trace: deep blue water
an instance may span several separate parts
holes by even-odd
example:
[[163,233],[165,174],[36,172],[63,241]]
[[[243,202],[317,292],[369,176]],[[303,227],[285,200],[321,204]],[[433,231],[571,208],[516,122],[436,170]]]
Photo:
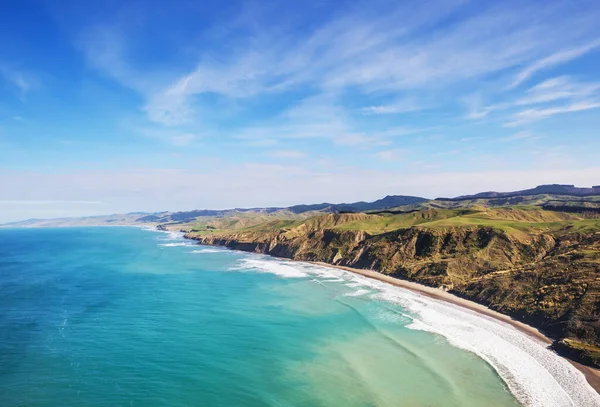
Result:
[[474,354],[454,347],[437,335],[407,327],[412,321],[408,311],[395,304],[363,296],[368,291],[351,281],[349,276],[329,274],[313,266],[299,265],[255,255],[197,246],[167,234],[130,228],[0,229],[0,406],[412,406],[518,406],[493,368]]

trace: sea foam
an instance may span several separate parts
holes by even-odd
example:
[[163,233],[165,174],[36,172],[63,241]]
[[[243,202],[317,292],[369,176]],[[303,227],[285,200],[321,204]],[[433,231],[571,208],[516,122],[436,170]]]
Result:
[[302,278],[310,276],[302,267],[298,267],[291,262],[273,261],[249,258],[246,258],[239,261],[239,265],[230,269],[232,270],[251,270],[275,274],[281,277],[290,278]]
[[161,237],[157,237],[157,240],[164,241],[177,241],[184,240],[184,235],[186,235],[182,232],[176,231],[167,231],[154,228],[153,229],[149,228],[145,229],[144,230],[161,233]]
[[168,235],[163,239],[166,240],[179,240],[183,239],[184,233],[182,232],[170,231],[166,231],[164,232]]
[[396,286],[333,268],[304,263],[298,263],[258,257],[241,259],[238,270],[249,269],[262,272],[272,273],[285,278],[295,278],[310,277],[327,281],[337,280],[356,291],[344,295],[365,297],[396,304],[407,310],[412,321],[406,327],[410,329],[428,331],[443,336],[454,346],[473,352],[489,363],[503,379],[510,390],[520,402],[529,407],[587,407],[600,406],[600,397],[588,384],[583,374],[567,361],[548,349],[547,345],[521,332],[511,325],[488,316]]
[[178,243],[173,243],[159,244],[159,246],[164,247],[178,247],[187,246],[191,246],[191,244],[190,243],[182,242],[176,242]]
[[367,294],[371,293],[371,291],[367,289],[358,289],[358,290],[345,294],[347,296],[353,296],[357,297],[366,295]]
[[204,248],[205,249],[200,249],[191,251],[190,253],[198,254],[215,253],[220,253],[227,252],[227,250],[220,249],[216,249]]

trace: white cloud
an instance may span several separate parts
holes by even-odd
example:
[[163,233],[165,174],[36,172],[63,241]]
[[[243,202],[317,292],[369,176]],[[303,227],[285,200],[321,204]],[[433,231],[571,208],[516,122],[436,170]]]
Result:
[[485,105],[483,101],[483,95],[480,93],[473,93],[462,98],[462,101],[465,106],[467,110],[466,118],[474,120],[482,119],[488,116],[492,112],[502,108],[502,106],[490,105]]
[[600,88],[600,83],[584,83],[575,81],[567,76],[561,76],[546,80],[528,89],[525,97],[520,99],[515,102],[516,105],[526,105],[547,103],[565,99],[578,100],[587,98],[595,94]]
[[424,107],[416,102],[411,100],[403,100],[392,104],[382,105],[368,106],[361,109],[364,114],[393,114],[406,113],[418,111],[424,109]]
[[18,69],[14,69],[4,66],[5,67],[0,66],[0,75],[7,81],[11,84],[18,89],[21,97],[22,98],[35,86],[36,82],[32,75],[23,71]]
[[126,48],[125,43],[125,39],[121,37],[116,27],[100,26],[96,26],[87,29],[78,40],[78,44],[83,51],[90,66],[97,69],[127,86],[133,88],[138,88],[132,83],[136,80],[136,76],[131,70],[125,61]]
[[540,138],[541,137],[531,132],[526,131],[522,131],[514,134],[513,135],[498,139],[500,140],[498,141],[517,141],[532,140],[536,140]]
[[562,106],[543,108],[537,108],[524,110],[519,112],[514,115],[513,120],[505,124],[506,127],[512,127],[548,118],[556,115],[568,113],[577,112],[600,108],[600,102],[590,101],[584,101]]
[[[504,125],[509,127],[529,123],[559,114],[574,112],[596,108],[597,101],[600,97],[600,82],[582,82],[565,75],[547,79],[527,89],[524,94],[489,105],[483,105],[483,97],[481,93],[469,95],[463,98],[463,102],[467,108],[467,119],[485,119],[493,113],[503,113],[510,112],[509,122]],[[523,109],[524,106],[537,106],[533,108],[518,111],[514,109]]]
[[545,69],[568,62],[581,57],[593,51],[600,46],[600,40],[596,40],[581,46],[563,50],[554,53],[533,63],[522,70],[517,74],[511,86],[513,88],[518,86],[538,72]]
[[312,139],[329,140],[338,145],[355,145],[376,142],[376,135],[362,133],[356,130],[351,122],[351,118],[347,112],[339,106],[335,96],[324,94],[300,100],[297,104],[286,110],[263,125],[243,128],[236,132],[234,137],[250,142],[269,140]]
[[352,110],[346,110],[341,106],[337,96],[330,94],[321,94],[300,100],[297,104],[279,114],[263,125],[242,128],[235,132],[234,137],[243,140],[247,143],[269,144],[276,140],[283,142],[287,140],[297,139],[302,140],[325,140],[339,146],[357,147],[372,146],[383,146],[391,144],[397,139],[406,135],[430,130],[427,128],[411,128],[404,126],[383,125],[375,128],[357,123]]

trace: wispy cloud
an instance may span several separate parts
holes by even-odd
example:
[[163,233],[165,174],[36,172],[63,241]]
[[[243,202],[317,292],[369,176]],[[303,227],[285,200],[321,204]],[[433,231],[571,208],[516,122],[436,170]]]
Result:
[[592,51],[596,50],[600,45],[600,39],[596,40],[581,46],[573,48],[562,50],[536,61],[525,68],[518,73],[511,85],[513,88],[518,86],[538,72],[552,67],[561,64],[568,62],[581,57]]
[[396,114],[413,112],[422,110],[426,108],[415,101],[411,100],[403,100],[391,104],[381,105],[368,106],[361,109],[361,112],[365,114]]
[[541,138],[537,135],[531,132],[525,131],[522,132],[519,132],[509,136],[505,137],[499,139],[499,141],[508,142],[517,141],[532,140],[536,140]]
[[0,76],[1,76],[19,90],[20,96],[22,98],[34,87],[35,81],[32,75],[21,70],[17,69],[10,68],[5,66],[6,67],[0,67]]
[[128,54],[127,39],[121,32],[119,27],[107,25],[97,25],[88,28],[82,32],[76,42],[76,44],[83,52],[90,67],[99,71],[117,81],[128,88],[143,92],[147,91],[142,79],[148,74],[137,73],[127,62]]
[[468,119],[476,120],[486,118],[491,112],[504,108],[500,105],[486,105],[483,101],[483,97],[481,93],[474,93],[469,95],[465,96],[461,99],[467,110],[466,117]]
[[526,96],[516,101],[515,105],[529,105],[546,103],[566,99],[579,100],[590,97],[600,89],[600,83],[583,83],[572,80],[569,76],[561,76],[545,80],[538,84],[527,90]]
[[[600,82],[585,82],[579,81],[568,75],[564,75],[546,79],[534,85],[522,92],[518,91],[516,97],[514,92],[502,101],[485,105],[481,94],[473,94],[462,99],[467,109],[467,119],[487,119],[493,114],[498,117],[504,116],[501,120],[505,122],[505,126],[509,127],[521,125],[544,119],[555,115],[592,109],[596,108],[600,95]],[[524,107],[530,107],[524,111]]]
[[580,102],[562,106],[545,108],[537,108],[524,110],[519,112],[514,115],[513,120],[505,124],[506,127],[512,127],[524,124],[551,117],[557,115],[575,112],[579,112],[594,109],[600,108],[600,102],[589,101],[585,102]]
[[367,145],[380,146],[389,144],[391,140],[420,130],[400,126],[388,126],[378,130],[367,129],[354,122],[352,112],[345,110],[339,103],[337,96],[329,94],[320,94],[320,95],[303,99],[277,116],[271,119],[268,123],[256,126],[248,126],[236,132],[235,138],[254,143],[269,143],[273,140],[325,140],[341,146],[362,146]]

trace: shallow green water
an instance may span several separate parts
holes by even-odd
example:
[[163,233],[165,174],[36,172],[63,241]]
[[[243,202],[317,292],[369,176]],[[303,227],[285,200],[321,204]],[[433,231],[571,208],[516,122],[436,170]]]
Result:
[[297,267],[261,256],[204,248],[163,234],[132,228],[78,228],[38,230],[0,230],[0,406],[387,406],[502,407],[519,405],[492,368],[475,354],[451,346],[442,336],[408,328],[410,313],[399,305],[361,295],[366,291],[345,279],[305,265],[300,273]]

